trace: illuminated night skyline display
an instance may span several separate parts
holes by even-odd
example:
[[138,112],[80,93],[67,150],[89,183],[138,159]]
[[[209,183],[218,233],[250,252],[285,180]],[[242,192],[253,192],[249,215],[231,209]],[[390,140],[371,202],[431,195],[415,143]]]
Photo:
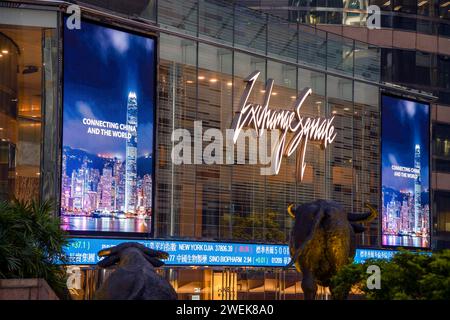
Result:
[[382,214],[382,244],[388,246],[401,246],[427,248],[430,244],[430,232],[429,153],[429,104],[383,95],[382,100]]
[[63,228],[78,231],[150,232],[152,209],[153,179],[153,149],[155,50],[155,40],[84,21],[80,30],[64,30],[64,86],[63,137],[61,202],[61,215]]

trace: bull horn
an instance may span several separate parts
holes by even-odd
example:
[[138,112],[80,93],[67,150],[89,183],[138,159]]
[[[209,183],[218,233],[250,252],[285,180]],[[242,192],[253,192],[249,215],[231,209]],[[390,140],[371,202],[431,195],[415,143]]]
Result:
[[371,211],[369,212],[360,214],[358,213],[348,213],[347,217],[350,222],[359,222],[361,223],[365,222],[369,222],[375,219],[378,215],[378,211],[372,207],[369,203],[366,203],[366,207]]
[[108,248],[109,249],[104,249],[99,251],[98,254],[98,256],[102,257],[107,256],[109,256],[111,254],[111,250]]
[[371,220],[375,219],[378,215],[378,211],[370,205],[371,204],[367,202],[365,205],[370,211],[372,216],[371,219]]
[[294,205],[295,204],[290,204],[287,209],[288,214],[292,217],[291,218],[295,219],[295,215],[293,211],[292,210],[292,209]]

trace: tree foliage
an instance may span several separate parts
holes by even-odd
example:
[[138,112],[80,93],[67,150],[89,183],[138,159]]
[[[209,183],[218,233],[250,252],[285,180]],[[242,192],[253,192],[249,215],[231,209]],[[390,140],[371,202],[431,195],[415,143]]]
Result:
[[[276,212],[269,212],[265,215],[257,214],[252,214],[243,216],[226,214],[222,218],[222,222],[221,222],[223,234],[228,234],[229,238],[240,240],[262,240],[270,242],[283,242],[286,240],[286,236],[281,227],[279,216]],[[227,233],[229,225],[231,232]]]
[[[382,300],[433,300],[450,299],[450,250],[446,250],[431,254],[415,253],[403,250],[400,250],[390,261],[371,259],[362,264],[349,264],[339,271],[332,279],[333,295],[340,299],[345,299],[351,288],[359,290],[363,292],[367,299]],[[381,288],[370,290],[367,286],[367,280],[372,274],[367,272],[367,268],[371,265],[376,265],[380,267],[381,273]]]
[[65,277],[64,273],[58,265],[54,263],[58,260],[64,262],[66,261],[63,249],[67,245],[68,241],[63,230],[61,230],[59,218],[52,215],[53,206],[51,202],[47,201],[40,204],[34,201],[30,202],[24,202],[15,200],[10,202],[4,201],[0,202],[0,278],[44,278],[59,296],[63,296],[65,288]]

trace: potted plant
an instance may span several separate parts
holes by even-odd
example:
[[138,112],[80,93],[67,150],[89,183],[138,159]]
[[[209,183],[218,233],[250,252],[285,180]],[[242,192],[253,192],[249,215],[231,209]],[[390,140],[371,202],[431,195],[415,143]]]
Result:
[[66,297],[67,288],[65,274],[56,261],[65,262],[64,248],[68,242],[65,232],[60,227],[60,219],[52,214],[53,206],[52,201],[46,201],[40,204],[34,201],[27,202],[14,200],[0,202],[0,299],[54,299]]

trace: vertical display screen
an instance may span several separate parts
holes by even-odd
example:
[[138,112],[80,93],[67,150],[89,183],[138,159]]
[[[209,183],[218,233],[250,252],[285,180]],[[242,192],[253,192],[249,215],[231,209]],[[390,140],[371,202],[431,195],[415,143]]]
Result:
[[150,233],[151,229],[154,172],[153,167],[155,91],[155,39],[107,27],[82,20],[80,29],[70,30],[64,25],[63,134],[61,180],[61,211],[62,227],[67,230],[94,232],[111,232]]
[[422,248],[428,248],[430,244],[430,152],[429,148],[430,140],[430,104],[382,94],[382,107],[381,111],[382,119],[382,149],[381,153],[382,175],[381,179],[382,191],[382,246],[400,246]]

